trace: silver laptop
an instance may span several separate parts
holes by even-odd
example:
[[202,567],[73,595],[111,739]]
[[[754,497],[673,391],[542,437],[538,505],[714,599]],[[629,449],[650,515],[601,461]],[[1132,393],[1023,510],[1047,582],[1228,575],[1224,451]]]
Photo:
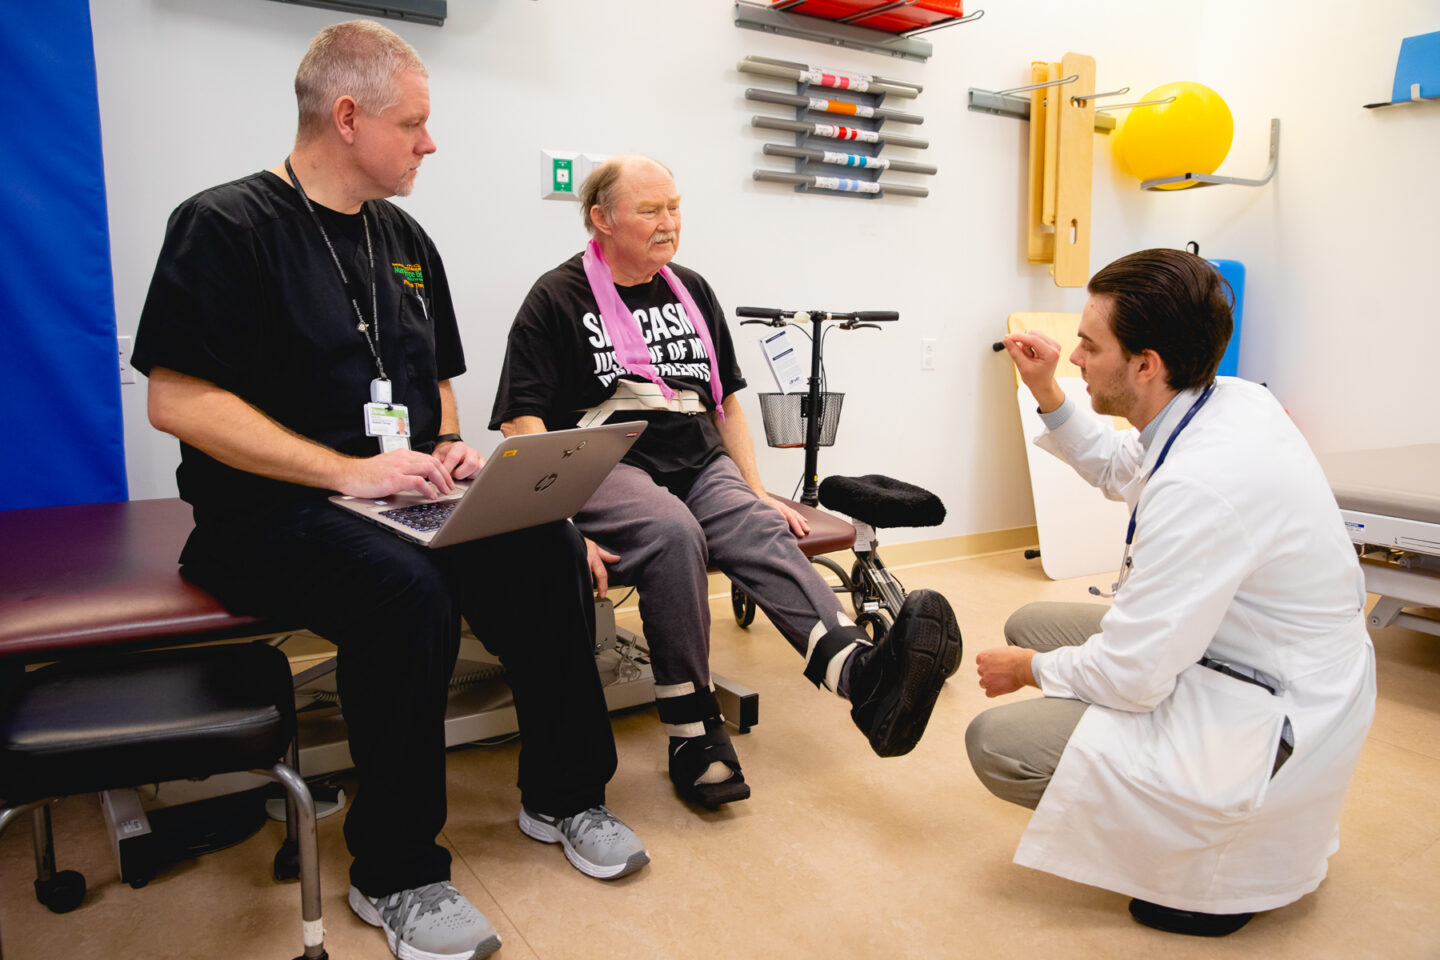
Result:
[[410,491],[379,499],[333,496],[329,500],[412,541],[435,549],[568,518],[577,513],[647,426],[642,422],[623,422],[588,428],[519,435],[503,440],[474,479],[458,481],[454,493],[432,500]]

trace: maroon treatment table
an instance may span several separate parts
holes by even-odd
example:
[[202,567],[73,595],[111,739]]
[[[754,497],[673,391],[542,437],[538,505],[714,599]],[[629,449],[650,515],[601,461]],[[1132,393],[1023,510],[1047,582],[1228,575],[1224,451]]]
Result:
[[286,632],[287,624],[230,613],[210,594],[180,577],[178,557],[193,524],[190,506],[176,498],[0,511],[0,564],[0,658],[49,659],[72,651],[119,645],[159,645],[187,641],[223,639]]
[[[0,556],[5,557],[0,582],[0,660],[11,664],[47,660],[100,648],[139,647],[284,634],[297,625],[230,613],[209,593],[182,578],[177,559],[193,525],[190,506],[177,498],[135,501],[0,511]],[[506,687],[503,692],[452,698],[446,741],[452,745],[495,734],[512,721]],[[301,774],[307,777],[349,766],[343,724],[336,715],[323,729],[302,735]],[[810,523],[812,533],[798,542],[807,556],[845,551],[854,546],[854,526],[837,516],[791,502]],[[727,685],[725,711],[743,732],[758,720],[758,694],[718,677]],[[606,685],[612,710],[653,700],[647,671],[641,683]],[[325,717],[307,714],[302,720],[325,725]]]
[[[44,659],[69,651],[120,644],[142,645],[283,633],[294,626],[229,612],[209,593],[185,580],[179,573],[178,557],[193,524],[190,506],[176,498],[0,511],[0,551],[4,572],[0,576],[0,658]],[[807,556],[847,550],[854,544],[854,527],[837,516],[792,503],[810,522],[812,532],[799,543]]]
[[[75,871],[56,872],[48,804],[53,797],[100,791],[105,797],[133,794],[133,784],[159,781],[220,783],[230,776],[261,774],[284,783],[289,796],[289,839],[274,862],[277,880],[300,876],[306,957],[324,957],[314,805],[305,783],[294,770],[295,716],[287,661],[278,650],[243,643],[105,658],[118,650],[284,633],[284,624],[229,613],[210,594],[185,581],[178,572],[178,556],[192,525],[189,505],[172,499],[0,511],[0,669],[11,697],[3,706],[2,825],[29,811],[34,819],[37,897],[56,913],[74,909],[84,896],[85,880]],[[127,825],[144,816],[137,796],[127,813]],[[25,662],[62,661],[24,673]]]

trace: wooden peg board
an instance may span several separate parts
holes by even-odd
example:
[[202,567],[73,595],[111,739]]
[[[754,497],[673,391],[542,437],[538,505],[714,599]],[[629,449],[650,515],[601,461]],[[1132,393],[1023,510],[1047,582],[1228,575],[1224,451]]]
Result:
[[[1051,263],[1054,257],[1053,201],[1053,175],[1047,179],[1047,169],[1053,174],[1053,164],[1047,167],[1047,148],[1053,141],[1047,141],[1047,95],[1053,92],[1053,88],[1041,88],[1031,92],[1031,109],[1029,127],[1029,152],[1027,214],[1027,257],[1030,262]],[[1031,63],[1031,83],[1040,83],[1055,79],[1059,65],[1040,61]],[[1044,220],[1046,188],[1047,182],[1050,187],[1049,221]]]
[[1054,89],[1049,105],[1050,111],[1059,115],[1054,254],[1054,282],[1061,287],[1084,287],[1089,280],[1089,258],[1095,103],[1093,99],[1076,102],[1073,98],[1076,94],[1091,95],[1095,93],[1095,58],[1068,52],[1061,62],[1061,76],[1078,75],[1078,81]]

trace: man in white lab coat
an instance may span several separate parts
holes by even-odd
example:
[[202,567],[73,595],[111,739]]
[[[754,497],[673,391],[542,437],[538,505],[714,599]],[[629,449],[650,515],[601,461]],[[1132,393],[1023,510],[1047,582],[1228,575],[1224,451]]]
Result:
[[1122,433],[1067,399],[1054,377],[1060,346],[1042,334],[1013,334],[1004,341],[1047,426],[1036,444],[1065,460],[1111,499],[1124,500],[1133,510],[1113,604],[1030,604],[1006,623],[1007,646],[978,653],[979,682],[991,698],[1035,685],[1045,696],[987,710],[967,730],[967,749],[978,776],[995,795],[1036,809],[1014,859],[1018,863],[1131,896],[1131,912],[1141,923],[1178,933],[1214,936],[1232,933],[1258,912],[1289,904],[1317,887],[1337,846],[1339,809],[1375,708],[1374,656],[1363,621],[1364,581],[1330,489],[1306,442],[1279,404],[1261,385],[1214,375],[1232,330],[1227,290],[1217,271],[1194,254],[1160,249],[1131,254],[1105,267],[1090,281],[1073,361],[1082,371],[1095,413],[1125,417],[1136,429]]

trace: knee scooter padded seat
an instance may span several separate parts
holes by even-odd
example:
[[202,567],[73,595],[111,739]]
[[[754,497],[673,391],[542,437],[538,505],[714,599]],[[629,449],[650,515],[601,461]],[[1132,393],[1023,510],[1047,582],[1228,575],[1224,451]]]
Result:
[[882,475],[866,475],[857,477],[830,476],[819,484],[819,500],[828,509],[837,511],[877,528],[935,526],[943,522],[946,514],[944,505],[936,495],[923,488]]

